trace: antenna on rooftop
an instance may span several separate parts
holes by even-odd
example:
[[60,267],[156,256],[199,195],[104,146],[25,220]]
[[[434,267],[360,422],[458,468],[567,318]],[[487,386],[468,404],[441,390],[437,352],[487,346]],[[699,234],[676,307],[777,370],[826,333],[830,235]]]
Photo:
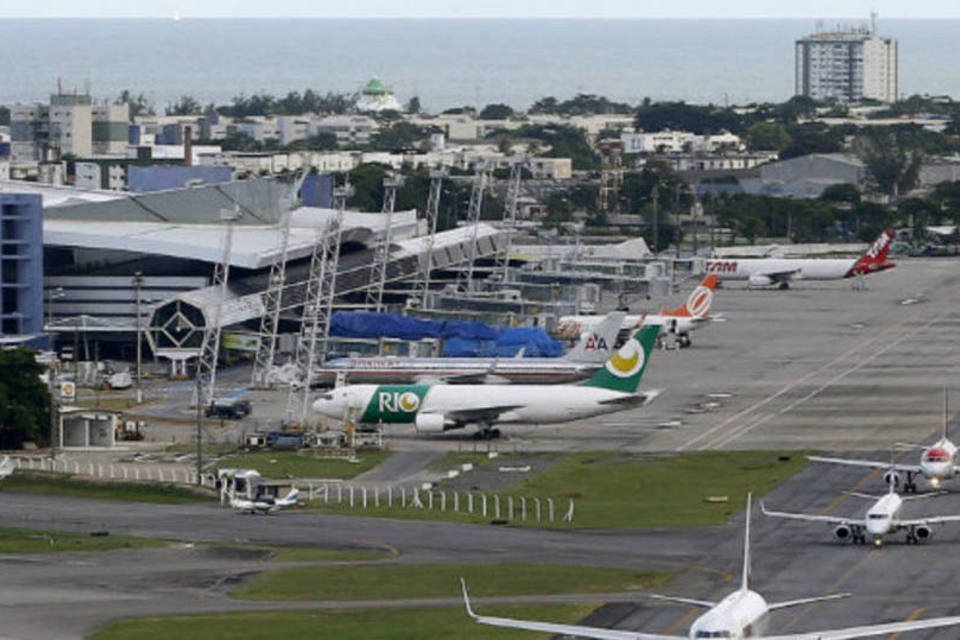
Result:
[[877,35],[877,25],[878,13],[875,8],[870,14],[870,30],[872,35]]

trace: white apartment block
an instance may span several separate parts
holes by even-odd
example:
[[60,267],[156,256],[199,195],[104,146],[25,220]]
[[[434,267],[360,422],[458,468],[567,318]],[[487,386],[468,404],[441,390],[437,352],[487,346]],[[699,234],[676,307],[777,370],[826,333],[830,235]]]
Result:
[[795,94],[809,97],[819,101],[833,99],[846,103],[853,103],[868,99],[889,103],[898,100],[898,45],[896,39],[878,36],[869,30],[857,30],[817,33],[796,41]]
[[51,96],[49,104],[16,104],[11,110],[11,122],[12,158],[15,163],[40,162],[52,157],[70,154],[81,157],[93,154],[123,154],[128,140],[129,105],[94,105],[90,96],[86,94],[56,94]]
[[711,135],[699,135],[689,132],[668,130],[657,132],[644,132],[622,133],[621,140],[624,145],[624,154],[646,154],[696,152],[714,153],[725,150],[743,150],[745,146],[741,138],[734,134],[727,132]]

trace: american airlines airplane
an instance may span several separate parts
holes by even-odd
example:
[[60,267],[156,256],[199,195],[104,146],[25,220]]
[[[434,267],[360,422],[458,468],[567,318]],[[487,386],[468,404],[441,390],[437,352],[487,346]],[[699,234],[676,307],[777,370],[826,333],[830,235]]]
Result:
[[[718,279],[717,274],[708,274],[689,296],[683,305],[673,310],[662,310],[657,313],[625,315],[620,330],[630,332],[646,324],[659,324],[664,327],[663,331],[676,336],[680,346],[687,347],[691,345],[690,333],[710,321],[710,310]],[[588,315],[562,316],[558,321],[557,330],[558,338],[575,339],[585,331],[593,330],[604,318],[600,316]]]
[[887,462],[814,456],[807,456],[810,461],[885,470],[884,481],[893,486],[899,485],[901,473],[906,475],[906,481],[903,486],[903,491],[913,493],[917,492],[916,476],[923,476],[931,488],[936,489],[940,488],[945,480],[953,479],[960,471],[960,467],[957,463],[958,447],[948,437],[948,419],[947,396],[944,392],[944,401],[942,433],[939,440],[929,446],[907,445],[922,450],[919,464],[904,464],[891,461]]
[[895,267],[895,263],[887,260],[891,242],[894,236],[893,230],[884,230],[862,256],[856,259],[830,259],[820,258],[792,259],[770,258],[738,259],[711,259],[706,262],[707,273],[717,274],[723,280],[747,280],[750,287],[777,285],[781,289],[788,289],[791,283],[799,279],[814,280],[831,280],[849,278],[866,275]]
[[939,495],[938,493],[932,493],[906,497],[902,497],[896,493],[895,485],[891,484],[888,493],[880,497],[867,494],[853,492],[849,495],[877,500],[868,510],[863,518],[849,518],[825,515],[793,513],[767,510],[761,501],[761,509],[766,516],[810,522],[821,522],[834,525],[834,538],[841,542],[849,541],[855,544],[866,544],[867,536],[871,536],[873,545],[878,548],[883,545],[885,537],[899,531],[906,531],[906,544],[917,544],[930,541],[933,535],[932,525],[960,521],[960,515],[914,518],[901,518],[900,513],[905,501]]
[[[776,603],[767,603],[761,595],[751,589],[750,530],[751,499],[748,495],[742,574],[739,588],[718,602],[673,597],[655,596],[659,599],[706,608],[706,612],[693,622],[686,639],[697,640],[710,638],[739,640],[749,638],[760,640],[847,640],[951,626],[960,624],[960,616],[945,617],[887,623],[812,632],[803,632],[784,635],[766,635],[759,632],[764,627],[770,612],[787,608],[846,597],[851,594],[838,594],[800,599]],[[472,608],[465,582],[461,581],[467,615],[480,624],[601,640],[684,640],[683,636],[647,633],[477,615]]]
[[589,380],[579,385],[446,384],[418,385],[343,385],[323,394],[313,404],[314,411],[337,420],[352,420],[365,424],[412,424],[419,433],[433,434],[474,425],[479,428],[477,437],[496,438],[501,434],[493,425],[503,423],[521,423],[526,424],[559,423],[616,412],[645,404],[654,398],[658,392],[636,393],[661,328],[658,324],[643,327],[627,340]]
[[604,365],[615,344],[625,313],[617,311],[599,318],[600,322],[579,334],[579,342],[561,358],[534,357],[494,358],[474,357],[470,358],[356,357],[339,358],[329,361],[314,374],[314,383],[332,385],[341,374],[351,383],[385,383],[442,382],[462,384],[469,383],[498,382],[546,384],[573,382],[587,378]]

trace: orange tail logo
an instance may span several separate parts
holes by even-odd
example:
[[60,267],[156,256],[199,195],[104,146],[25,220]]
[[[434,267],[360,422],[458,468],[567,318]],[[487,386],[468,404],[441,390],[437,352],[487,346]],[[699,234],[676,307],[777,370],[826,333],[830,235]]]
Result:
[[680,316],[685,317],[698,317],[700,318],[708,316],[712,303],[713,296],[718,280],[717,274],[711,273],[706,276],[697,288],[693,290],[685,303],[680,307],[672,311],[664,312],[664,315]]

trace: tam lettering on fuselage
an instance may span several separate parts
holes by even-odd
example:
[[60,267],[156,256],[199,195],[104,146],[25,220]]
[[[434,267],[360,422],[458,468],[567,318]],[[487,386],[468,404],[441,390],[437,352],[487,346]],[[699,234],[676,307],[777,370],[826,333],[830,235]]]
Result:
[[716,261],[707,261],[706,266],[707,273],[732,273],[737,271],[738,267],[738,261],[722,261],[718,260]]

